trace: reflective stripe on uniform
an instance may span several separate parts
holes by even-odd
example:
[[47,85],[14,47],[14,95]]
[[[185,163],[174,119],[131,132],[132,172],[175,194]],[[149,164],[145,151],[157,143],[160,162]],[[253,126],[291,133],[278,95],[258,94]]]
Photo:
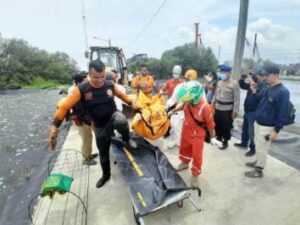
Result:
[[205,102],[200,109],[198,113],[198,115],[202,115],[201,114],[204,108],[207,104],[207,102]]
[[191,160],[193,158],[185,156],[184,156],[180,154],[179,156],[186,159]]
[[194,165],[191,167],[194,169],[200,174],[203,172]]

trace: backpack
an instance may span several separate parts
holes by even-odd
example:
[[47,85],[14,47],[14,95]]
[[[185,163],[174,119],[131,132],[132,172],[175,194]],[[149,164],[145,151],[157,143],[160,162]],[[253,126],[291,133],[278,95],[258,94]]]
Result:
[[[284,125],[290,125],[294,123],[295,123],[295,119],[296,115],[295,116],[296,112],[296,108],[295,110],[294,106],[291,101],[289,101],[288,106],[288,118]],[[268,100],[273,107],[274,107],[273,103],[272,102],[274,101],[270,101],[271,97],[269,95],[269,90],[271,89],[268,89],[267,94]]]
[[290,125],[294,123],[295,123],[295,118],[296,108],[295,110],[294,106],[291,101],[289,101],[288,108],[288,119],[285,124],[286,125]]

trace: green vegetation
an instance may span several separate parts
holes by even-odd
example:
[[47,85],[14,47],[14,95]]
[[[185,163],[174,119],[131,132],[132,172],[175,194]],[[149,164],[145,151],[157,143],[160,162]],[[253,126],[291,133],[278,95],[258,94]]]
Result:
[[35,78],[34,79],[30,84],[22,86],[23,89],[54,89],[61,85],[57,81],[49,80],[44,80],[43,78],[39,77]]
[[70,83],[72,75],[78,70],[76,64],[75,60],[71,59],[67,54],[62,52],[50,53],[31,46],[24,40],[11,39],[9,40],[2,40],[0,46],[0,89],[16,89],[24,87],[25,88],[54,88],[62,84]]
[[[245,58],[243,59],[242,68],[242,73],[246,73],[252,70],[256,70],[263,69],[263,70],[269,66],[277,63],[275,63],[270,60],[269,59],[265,60],[260,59],[258,62],[251,58]],[[291,64],[287,65],[281,64],[276,64],[279,66],[281,73],[281,78],[288,80],[299,80],[300,78],[300,65],[299,63],[297,64]]]
[[182,66],[184,72],[189,69],[194,69],[198,71],[199,76],[202,76],[209,71],[216,70],[218,62],[215,56],[210,48],[199,47],[197,48],[193,43],[189,43],[182,46],[175,47],[174,49],[165,51],[162,55],[161,59],[150,58],[142,59],[136,61],[128,62],[128,67],[130,72],[134,73],[139,70],[140,65],[144,63],[148,64],[150,70],[152,74],[156,75],[158,79],[167,79],[171,77],[172,71],[174,65],[178,64]]

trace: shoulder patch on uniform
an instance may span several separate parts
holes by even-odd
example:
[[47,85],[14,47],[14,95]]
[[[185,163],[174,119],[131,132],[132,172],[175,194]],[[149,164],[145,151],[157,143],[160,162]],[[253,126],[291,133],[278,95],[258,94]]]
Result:
[[86,100],[92,100],[93,96],[92,92],[88,92],[84,94],[85,101]]
[[112,95],[113,97],[113,91],[111,89],[107,89],[106,94],[107,92],[107,95],[111,97]]

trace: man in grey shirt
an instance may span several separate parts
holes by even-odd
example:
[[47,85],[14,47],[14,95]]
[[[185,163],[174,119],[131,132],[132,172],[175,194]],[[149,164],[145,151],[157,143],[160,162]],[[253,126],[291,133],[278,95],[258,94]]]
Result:
[[233,126],[233,121],[237,116],[239,111],[240,97],[240,90],[238,82],[231,78],[231,70],[232,68],[226,65],[221,65],[218,67],[220,71],[218,75],[221,80],[218,82],[215,94],[212,101],[213,107],[214,105],[215,113],[214,117],[216,125],[216,135],[218,140],[223,142],[223,146],[219,149],[223,150],[228,147],[228,141],[231,137],[231,130]]

